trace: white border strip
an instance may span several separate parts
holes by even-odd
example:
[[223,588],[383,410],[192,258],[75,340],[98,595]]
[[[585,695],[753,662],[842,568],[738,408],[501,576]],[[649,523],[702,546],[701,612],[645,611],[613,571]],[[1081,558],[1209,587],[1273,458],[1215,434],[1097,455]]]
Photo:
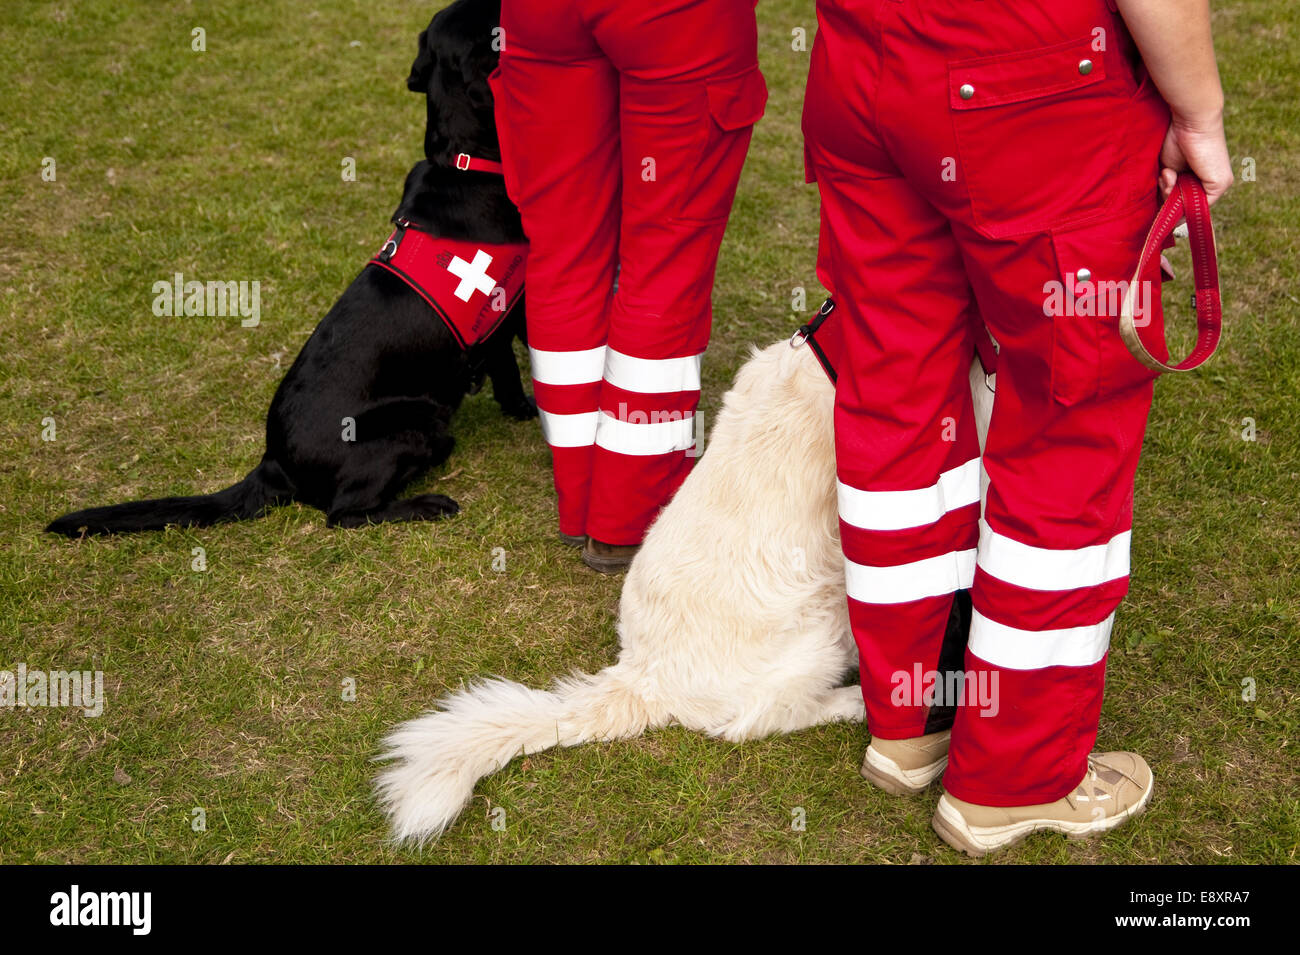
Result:
[[1060,591],[1094,586],[1129,575],[1131,531],[1121,532],[1106,543],[1075,549],[1050,549],[1031,546],[997,533],[986,521],[981,520],[978,564],[987,573],[1005,582],[1029,589],[1044,591]]
[[1114,612],[1100,623],[1094,625],[1043,631],[1025,631],[992,621],[975,610],[973,614],[968,647],[973,654],[993,665],[1014,670],[1034,670],[1055,666],[1084,667],[1100,662],[1108,650],[1114,619]]
[[595,443],[600,447],[616,453],[635,456],[650,456],[684,451],[694,446],[693,415],[673,420],[647,423],[630,423],[601,412],[595,435]]
[[539,417],[544,437],[551,447],[565,448],[590,446],[595,442],[597,431],[599,412],[589,412],[573,414],[556,414],[539,409]]
[[901,565],[878,567],[859,564],[846,559],[846,586],[849,597],[860,602],[874,604],[895,604],[949,594],[972,586],[975,567],[976,549],[956,551]]
[[980,461],[978,457],[942,473],[935,485],[921,489],[890,491],[867,491],[858,489],[837,481],[839,514],[846,523],[863,530],[886,531],[925,526],[937,522],[948,512],[978,502],[980,498]]
[[700,390],[702,355],[663,359],[649,359],[634,357],[609,347],[605,360],[604,377],[607,382],[623,390],[646,394],[669,393]]
[[547,351],[529,348],[532,376],[535,382],[557,386],[593,383],[602,380],[606,357],[606,345],[590,349],[571,351]]

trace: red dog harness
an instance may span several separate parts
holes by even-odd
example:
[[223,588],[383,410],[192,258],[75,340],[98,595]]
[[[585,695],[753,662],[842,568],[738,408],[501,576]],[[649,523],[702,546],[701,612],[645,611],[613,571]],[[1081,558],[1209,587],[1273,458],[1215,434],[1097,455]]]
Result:
[[[392,234],[369,263],[396,275],[430,305],[460,345],[466,350],[486,340],[502,323],[523,295],[527,242],[496,244],[440,237],[419,228],[406,219],[399,219]],[[456,157],[455,167],[460,170],[501,174],[501,163],[460,154]]]
[[380,251],[369,263],[393,273],[424,299],[448,328],[464,350],[484,341],[500,326],[523,294],[527,243],[492,244],[436,236],[418,229],[404,219],[400,221]]

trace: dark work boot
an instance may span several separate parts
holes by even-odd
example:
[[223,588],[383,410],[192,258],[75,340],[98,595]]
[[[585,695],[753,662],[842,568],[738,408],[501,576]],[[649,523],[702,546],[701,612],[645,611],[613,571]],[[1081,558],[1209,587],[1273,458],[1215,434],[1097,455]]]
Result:
[[581,557],[587,566],[601,573],[612,574],[626,570],[639,550],[640,545],[609,545],[588,537]]

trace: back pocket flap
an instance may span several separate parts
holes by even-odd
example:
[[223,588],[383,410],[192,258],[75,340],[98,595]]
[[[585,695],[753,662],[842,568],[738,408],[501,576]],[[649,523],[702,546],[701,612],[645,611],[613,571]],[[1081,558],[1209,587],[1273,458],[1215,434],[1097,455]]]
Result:
[[949,63],[949,87],[951,108],[959,110],[970,110],[1029,100],[1079,89],[1105,80],[1104,54],[1093,51],[1090,37],[1033,50]]

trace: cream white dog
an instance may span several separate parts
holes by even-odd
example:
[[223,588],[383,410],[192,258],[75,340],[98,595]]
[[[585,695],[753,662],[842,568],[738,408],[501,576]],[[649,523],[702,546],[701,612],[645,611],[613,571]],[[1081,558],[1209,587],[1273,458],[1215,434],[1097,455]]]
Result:
[[[555,747],[626,738],[672,723],[736,742],[837,721],[861,721],[865,714],[859,686],[843,684],[858,662],[848,620],[843,560],[839,542],[832,416],[834,389],[809,348],[780,342],[755,353],[740,370],[713,429],[706,453],[651,528],[627,575],[619,604],[619,662],[593,675],[575,673],[545,692],[501,679],[479,681],[441,701],[439,708],[396,728],[380,758],[396,761],[378,777],[378,794],[398,840],[423,842],[444,832],[470,800],[476,782],[519,756]],[[982,446],[993,397],[977,361],[970,372]]]

